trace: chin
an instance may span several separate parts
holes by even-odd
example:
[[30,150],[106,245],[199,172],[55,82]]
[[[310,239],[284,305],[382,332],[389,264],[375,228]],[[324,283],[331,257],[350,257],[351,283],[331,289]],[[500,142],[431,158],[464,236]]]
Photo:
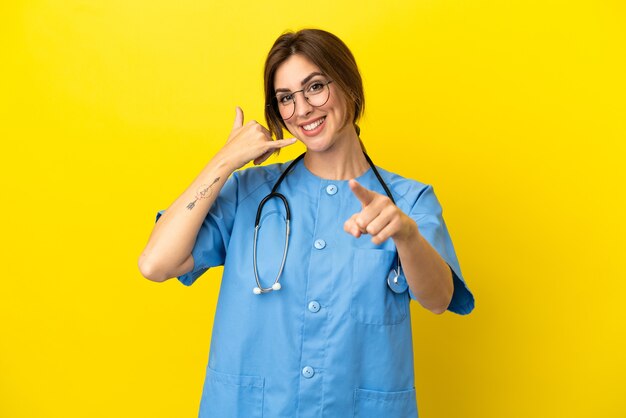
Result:
[[299,135],[298,139],[307,147],[307,151],[314,152],[324,152],[332,149],[338,140],[337,133],[328,126],[325,131],[314,137],[308,137],[304,135]]
[[318,138],[305,138],[300,140],[305,146],[308,152],[323,152],[327,151],[333,147],[334,143],[333,141],[323,136]]

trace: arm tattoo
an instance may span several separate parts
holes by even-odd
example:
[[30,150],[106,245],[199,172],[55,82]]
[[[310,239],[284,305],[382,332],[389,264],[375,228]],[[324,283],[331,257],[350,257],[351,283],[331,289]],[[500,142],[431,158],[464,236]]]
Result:
[[198,190],[195,196],[195,200],[194,200],[187,205],[187,209],[192,210],[199,199],[207,198],[211,196],[213,192],[212,186],[220,180],[220,177],[216,177],[210,185],[202,184]]

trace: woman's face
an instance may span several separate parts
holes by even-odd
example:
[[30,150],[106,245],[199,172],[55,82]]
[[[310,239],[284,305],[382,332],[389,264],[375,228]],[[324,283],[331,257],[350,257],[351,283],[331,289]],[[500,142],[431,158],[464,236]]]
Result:
[[[295,109],[293,115],[284,121],[289,132],[306,145],[308,151],[321,152],[328,150],[342,138],[346,129],[351,127],[351,124],[343,124],[346,119],[346,106],[335,83],[331,83],[326,87],[330,89],[330,95],[326,103],[318,107],[313,106],[304,98],[303,93],[296,93],[293,97],[295,101]],[[318,82],[313,89],[329,80],[316,65],[302,55],[296,54],[291,56],[277,68],[274,79],[274,88],[279,97],[291,92],[295,92],[306,89],[314,83]]]

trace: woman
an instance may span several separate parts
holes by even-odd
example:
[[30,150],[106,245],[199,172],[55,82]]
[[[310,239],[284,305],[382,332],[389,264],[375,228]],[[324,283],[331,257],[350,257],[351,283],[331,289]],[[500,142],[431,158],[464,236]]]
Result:
[[[465,315],[473,309],[474,299],[465,284],[433,188],[380,169],[371,164],[363,150],[357,122],[364,109],[363,87],[355,60],[346,45],[334,35],[320,30],[304,30],[280,35],[268,55],[265,67],[266,118],[269,130],[254,121],[244,123],[243,111],[237,107],[234,126],[226,144],[209,162],[192,184],[166,211],[160,211],[152,234],[138,264],[146,278],[159,282],[174,276],[188,286],[212,266],[225,265],[200,410],[200,417],[417,417],[409,304],[411,298],[438,315],[447,309]],[[236,171],[251,161],[259,165],[273,153],[297,140],[306,146],[304,157],[287,164],[277,164]],[[286,128],[296,139],[282,139]],[[282,196],[270,195],[273,187]]]

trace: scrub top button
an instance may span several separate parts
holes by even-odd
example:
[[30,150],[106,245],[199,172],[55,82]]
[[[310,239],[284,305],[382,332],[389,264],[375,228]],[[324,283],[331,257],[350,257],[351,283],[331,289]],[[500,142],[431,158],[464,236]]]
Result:
[[315,313],[319,311],[321,307],[321,305],[316,301],[310,301],[308,305],[308,310],[311,312]]
[[326,244],[326,243],[323,239],[319,239],[314,242],[314,247],[319,250],[325,248]]
[[309,366],[307,366],[302,369],[302,375],[306,378],[308,379],[312,377],[315,373],[313,368]]
[[327,194],[332,195],[336,194],[338,190],[337,186],[333,184],[331,184],[327,186],[326,189]]

